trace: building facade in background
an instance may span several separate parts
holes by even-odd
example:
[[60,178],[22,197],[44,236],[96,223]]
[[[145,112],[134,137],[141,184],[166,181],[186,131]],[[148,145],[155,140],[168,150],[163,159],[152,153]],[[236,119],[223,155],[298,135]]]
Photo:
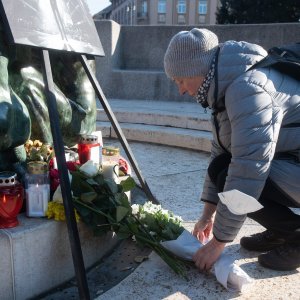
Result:
[[109,0],[113,4],[105,9],[94,15],[94,19],[111,19],[122,25],[185,25],[208,24],[216,24],[216,12],[219,1],[217,0]]

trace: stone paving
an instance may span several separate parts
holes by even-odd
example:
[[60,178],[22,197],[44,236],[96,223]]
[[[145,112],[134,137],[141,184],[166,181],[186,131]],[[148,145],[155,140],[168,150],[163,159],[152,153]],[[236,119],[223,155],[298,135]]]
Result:
[[[237,238],[226,247],[226,252],[235,258],[238,265],[254,279],[254,282],[244,294],[231,293],[221,286],[212,274],[207,275],[200,273],[195,269],[191,269],[188,276],[189,282],[175,275],[156,254],[152,253],[149,259],[141,264],[134,272],[112,289],[99,296],[96,300],[150,299],[148,300],[165,299],[242,299],[300,299],[300,269],[289,272],[282,272],[274,271],[261,267],[257,262],[257,252],[250,252],[240,248],[239,239],[244,235],[248,235],[256,232],[263,231],[263,227],[248,218]],[[130,144],[139,166],[149,185],[152,192],[164,208],[171,210],[175,213],[182,216],[186,229],[191,230],[200,213],[202,206],[199,200],[208,159],[208,154],[201,152],[172,147],[134,142]]]

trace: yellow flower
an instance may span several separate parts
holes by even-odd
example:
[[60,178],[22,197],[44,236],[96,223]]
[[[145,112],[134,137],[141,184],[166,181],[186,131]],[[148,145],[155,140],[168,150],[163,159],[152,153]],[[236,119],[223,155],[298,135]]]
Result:
[[[53,201],[48,203],[48,208],[46,212],[46,217],[47,215],[48,219],[53,218],[57,221],[64,221],[66,220],[65,211],[64,207],[62,203],[54,202]],[[78,213],[75,209],[75,214],[76,222],[79,222],[80,218]]]
[[42,142],[39,140],[34,140],[33,142],[33,146],[37,148],[40,148],[42,146]]

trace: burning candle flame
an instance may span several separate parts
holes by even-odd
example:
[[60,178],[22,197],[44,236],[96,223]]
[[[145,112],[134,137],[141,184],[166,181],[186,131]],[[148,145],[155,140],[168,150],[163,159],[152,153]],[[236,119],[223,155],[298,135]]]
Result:
[[3,195],[3,203],[6,203],[7,201],[5,195]]

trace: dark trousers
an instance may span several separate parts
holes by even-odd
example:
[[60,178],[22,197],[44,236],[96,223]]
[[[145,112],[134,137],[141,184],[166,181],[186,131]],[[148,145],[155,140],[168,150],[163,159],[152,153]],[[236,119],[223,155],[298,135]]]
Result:
[[[287,239],[290,243],[294,243],[300,246],[300,215],[295,214],[289,207],[295,206],[293,200],[286,194],[273,182],[268,178],[260,197],[258,200],[264,207],[258,211],[248,214],[248,217],[254,220],[269,230]],[[218,192],[222,192],[224,188],[228,169],[231,159],[231,155],[226,153],[215,158],[210,164],[208,168],[208,173],[210,178],[217,188]]]

